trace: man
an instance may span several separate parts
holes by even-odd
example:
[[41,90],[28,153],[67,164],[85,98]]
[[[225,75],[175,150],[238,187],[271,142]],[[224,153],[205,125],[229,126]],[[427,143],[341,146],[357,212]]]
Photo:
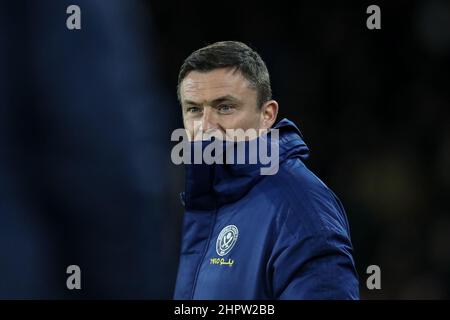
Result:
[[302,161],[308,157],[308,149],[298,128],[291,121],[284,119],[274,126],[278,111],[278,103],[271,98],[271,89],[268,71],[263,61],[257,53],[243,43],[228,41],[213,44],[192,53],[185,61],[180,70],[178,82],[178,96],[182,107],[184,126],[193,144],[202,133],[222,133],[226,140],[230,129],[257,130],[261,132],[278,132],[279,138],[275,143],[279,148],[278,160],[279,168],[270,175],[261,175],[260,163],[244,165],[232,163],[186,164],[186,190],[182,195],[185,211],[180,261],[174,297],[178,299],[359,299],[357,274],[352,256],[352,247],[347,219],[341,203],[331,190],[308,169]]

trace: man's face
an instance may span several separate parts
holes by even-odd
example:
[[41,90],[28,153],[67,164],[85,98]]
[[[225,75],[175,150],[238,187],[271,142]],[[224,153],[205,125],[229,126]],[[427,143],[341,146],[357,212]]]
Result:
[[182,108],[184,125],[189,135],[190,139],[197,138],[201,132],[206,135],[213,135],[218,131],[225,136],[225,130],[230,129],[264,129],[263,112],[257,105],[257,91],[251,87],[249,81],[245,79],[241,72],[233,68],[223,68],[205,72],[191,71],[183,80],[180,86],[180,93]]

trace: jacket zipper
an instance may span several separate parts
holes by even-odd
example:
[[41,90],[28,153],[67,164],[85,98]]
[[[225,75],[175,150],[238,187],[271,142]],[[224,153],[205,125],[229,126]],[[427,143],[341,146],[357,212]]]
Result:
[[212,221],[210,228],[209,235],[204,249],[199,263],[197,267],[191,294],[190,299],[191,300],[193,300],[194,295],[198,278],[200,270],[210,244],[212,235],[214,228],[216,220],[218,209],[216,205],[217,210],[216,208],[214,211]]

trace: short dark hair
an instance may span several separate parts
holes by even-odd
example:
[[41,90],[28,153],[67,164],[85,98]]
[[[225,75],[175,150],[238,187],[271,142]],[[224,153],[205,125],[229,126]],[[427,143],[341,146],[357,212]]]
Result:
[[252,88],[256,89],[257,93],[257,101],[258,107],[262,107],[264,103],[272,99],[272,94],[269,74],[266,65],[258,53],[242,42],[232,41],[224,41],[214,43],[197,50],[187,57],[180,69],[178,80],[177,92],[178,98],[181,104],[180,87],[181,83],[190,71],[195,71],[206,72],[221,68],[235,68],[241,72],[244,77],[249,81]]

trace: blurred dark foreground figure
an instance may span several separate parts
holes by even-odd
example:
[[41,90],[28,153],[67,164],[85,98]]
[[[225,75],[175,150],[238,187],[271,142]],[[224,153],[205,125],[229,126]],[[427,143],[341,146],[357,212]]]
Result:
[[[80,1],[76,3],[81,9],[81,30],[68,30],[66,25],[68,1],[6,1],[0,5],[0,33],[2,41],[0,58],[0,298],[167,298],[172,294],[174,266],[164,245],[164,210],[165,181],[167,122],[160,108],[164,103],[154,74],[150,37],[142,32],[146,20],[137,14],[144,12],[137,1]],[[66,269],[70,264],[81,267],[81,290],[68,290]],[[154,117],[158,107],[158,118]]]

